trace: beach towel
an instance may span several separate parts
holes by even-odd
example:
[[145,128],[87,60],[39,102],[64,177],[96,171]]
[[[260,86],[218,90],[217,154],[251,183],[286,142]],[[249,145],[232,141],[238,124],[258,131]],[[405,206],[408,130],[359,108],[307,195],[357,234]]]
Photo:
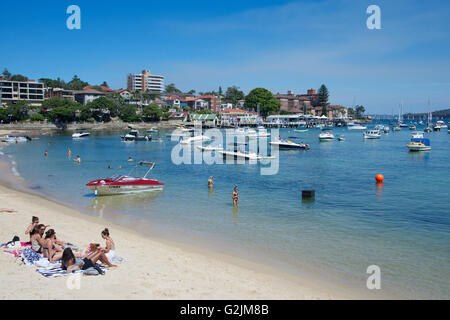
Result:
[[[36,271],[43,275],[44,277],[51,278],[63,276],[66,276],[70,274],[59,265],[59,266],[52,267],[48,268],[38,268]],[[93,275],[95,274],[93,270],[96,270],[93,268],[88,268],[90,269],[82,270],[78,270],[73,272],[72,274],[76,274],[80,273],[88,275]],[[108,268],[97,265],[103,272],[107,272]],[[99,273],[95,271],[97,275]]]
[[42,257],[41,255],[34,251],[30,248],[26,248],[22,251],[22,255],[23,262],[27,265],[34,265],[36,261],[39,261]]
[[16,258],[21,256],[22,254],[22,250],[17,250],[17,249],[15,250],[4,250],[4,253],[12,255]]

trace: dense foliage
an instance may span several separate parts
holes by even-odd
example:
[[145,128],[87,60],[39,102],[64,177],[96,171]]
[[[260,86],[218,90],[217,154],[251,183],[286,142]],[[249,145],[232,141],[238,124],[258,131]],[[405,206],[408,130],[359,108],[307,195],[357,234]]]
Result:
[[244,108],[252,110],[257,111],[258,105],[260,106],[260,111],[261,115],[265,117],[271,113],[279,112],[280,108],[280,104],[277,99],[273,97],[272,93],[268,90],[263,88],[254,88],[245,98]]

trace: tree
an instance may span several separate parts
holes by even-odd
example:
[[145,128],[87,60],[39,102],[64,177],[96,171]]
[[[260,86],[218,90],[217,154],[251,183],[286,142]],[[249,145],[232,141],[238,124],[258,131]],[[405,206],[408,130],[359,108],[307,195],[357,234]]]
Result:
[[67,123],[71,122],[75,120],[75,112],[81,108],[81,104],[77,102],[71,100],[56,98],[52,98],[44,101],[42,105],[41,113],[45,115],[50,121],[57,123]]
[[5,111],[3,117],[2,115],[2,119],[5,122],[20,121],[25,120],[28,116],[28,112],[29,108],[28,104],[24,101],[19,100],[17,103],[13,104],[8,104],[6,108],[4,109],[0,108],[1,109]]
[[33,121],[44,121],[45,119],[45,118],[42,114],[38,113],[34,113],[36,114],[32,114],[30,117],[30,120]]
[[76,75],[75,74],[73,78],[69,83],[68,81],[66,89],[75,90],[84,90],[82,89],[90,84],[88,83],[83,81]]
[[182,93],[182,91],[176,88],[174,83],[172,83],[167,85],[166,84],[165,92],[169,94],[175,94]]
[[354,118],[355,116],[355,110],[352,108],[348,108],[347,111],[348,117]]
[[260,105],[260,112],[263,117],[265,117],[271,113],[279,111],[280,107],[280,103],[275,99],[270,91],[264,88],[254,88],[245,98],[244,108],[248,109],[257,110],[258,104]]
[[159,108],[157,104],[156,104],[153,103],[143,108],[142,117],[144,121],[159,121],[163,114],[162,110]]
[[109,88],[109,87],[106,81],[105,81],[100,85],[108,88]]
[[219,88],[218,92],[219,96],[222,96],[223,92],[222,93],[222,88],[220,85]]
[[100,97],[90,102],[86,105],[90,110],[92,114],[90,115],[97,121],[105,121],[107,122],[111,120],[111,117],[116,117],[119,113],[119,105],[114,99],[106,97]]
[[244,95],[243,91],[239,90],[239,87],[235,86],[231,86],[233,87],[228,87],[226,92],[225,95],[224,101],[228,103],[232,103],[233,105],[237,105],[238,101],[241,100],[245,99],[245,95]]
[[362,105],[358,105],[355,110],[356,112],[356,116],[359,120],[360,119],[362,118],[365,111],[365,109]]
[[121,108],[119,117],[125,122],[137,122],[141,120],[139,116],[136,113],[137,109],[135,105],[128,104],[126,105],[125,105]]
[[322,107],[322,115],[325,115],[326,117],[327,110],[328,105],[329,107],[328,98],[329,100],[329,95],[327,87],[323,84],[322,84],[318,91],[318,106]]
[[4,78],[6,79],[10,79],[11,75],[11,73],[6,69],[8,68],[5,68],[2,74],[3,74]]
[[28,81],[28,78],[20,74],[16,74],[18,75],[12,75],[10,78],[11,81],[21,81],[23,82]]
[[196,90],[193,89],[187,92],[189,95],[195,95],[196,91]]

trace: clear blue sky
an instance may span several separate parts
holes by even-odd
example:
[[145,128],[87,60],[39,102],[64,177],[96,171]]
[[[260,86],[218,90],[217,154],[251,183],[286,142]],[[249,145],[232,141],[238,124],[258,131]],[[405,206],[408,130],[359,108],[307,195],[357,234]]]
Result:
[[[167,83],[174,83],[182,90],[206,91],[236,85],[246,92],[256,87],[265,87],[275,93],[290,90],[300,93],[325,83],[330,90],[330,103],[344,105],[363,104],[370,113],[398,113],[398,103],[403,99],[405,112],[426,111],[428,98],[432,99],[433,109],[450,108],[450,1],[397,0],[393,1],[360,1],[356,0],[300,1],[237,0],[219,1],[68,1],[0,1],[2,40],[0,46],[0,70],[6,67],[14,74],[19,73],[34,79],[43,77],[60,78],[68,81],[75,74],[92,84],[98,84],[106,80],[112,88],[126,87],[126,73],[137,73],[144,69],[164,75]],[[66,9],[72,3],[81,7],[81,30],[67,30],[66,25]],[[381,30],[368,30],[366,26],[366,9],[372,3],[381,7]]]

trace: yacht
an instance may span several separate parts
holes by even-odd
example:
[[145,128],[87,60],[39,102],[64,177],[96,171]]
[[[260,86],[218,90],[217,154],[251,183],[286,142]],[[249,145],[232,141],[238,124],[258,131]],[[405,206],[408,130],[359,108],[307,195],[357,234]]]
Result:
[[334,140],[335,137],[331,130],[326,130],[319,134],[319,140],[322,141],[329,141]]
[[356,125],[348,126],[348,130],[367,130],[367,127],[365,126],[363,126],[359,124],[354,124]]
[[207,136],[203,135],[199,135],[191,137],[186,137],[181,140],[180,143],[181,144],[187,145],[187,144],[203,142],[204,141],[211,141],[211,138]]
[[363,133],[364,139],[380,139],[381,135],[379,130],[375,129],[371,130],[368,130]]
[[81,138],[89,136],[91,134],[88,132],[78,132],[73,134],[72,133],[72,138]]
[[308,144],[300,143],[296,143],[290,140],[286,140],[278,139],[280,140],[270,142],[270,145],[273,146],[278,146],[279,149],[309,149],[309,145]]
[[139,135],[139,131],[134,129],[132,129],[129,133],[123,136],[121,136],[122,140],[125,141],[129,142],[130,141],[151,141],[152,139],[152,137],[147,135]]

